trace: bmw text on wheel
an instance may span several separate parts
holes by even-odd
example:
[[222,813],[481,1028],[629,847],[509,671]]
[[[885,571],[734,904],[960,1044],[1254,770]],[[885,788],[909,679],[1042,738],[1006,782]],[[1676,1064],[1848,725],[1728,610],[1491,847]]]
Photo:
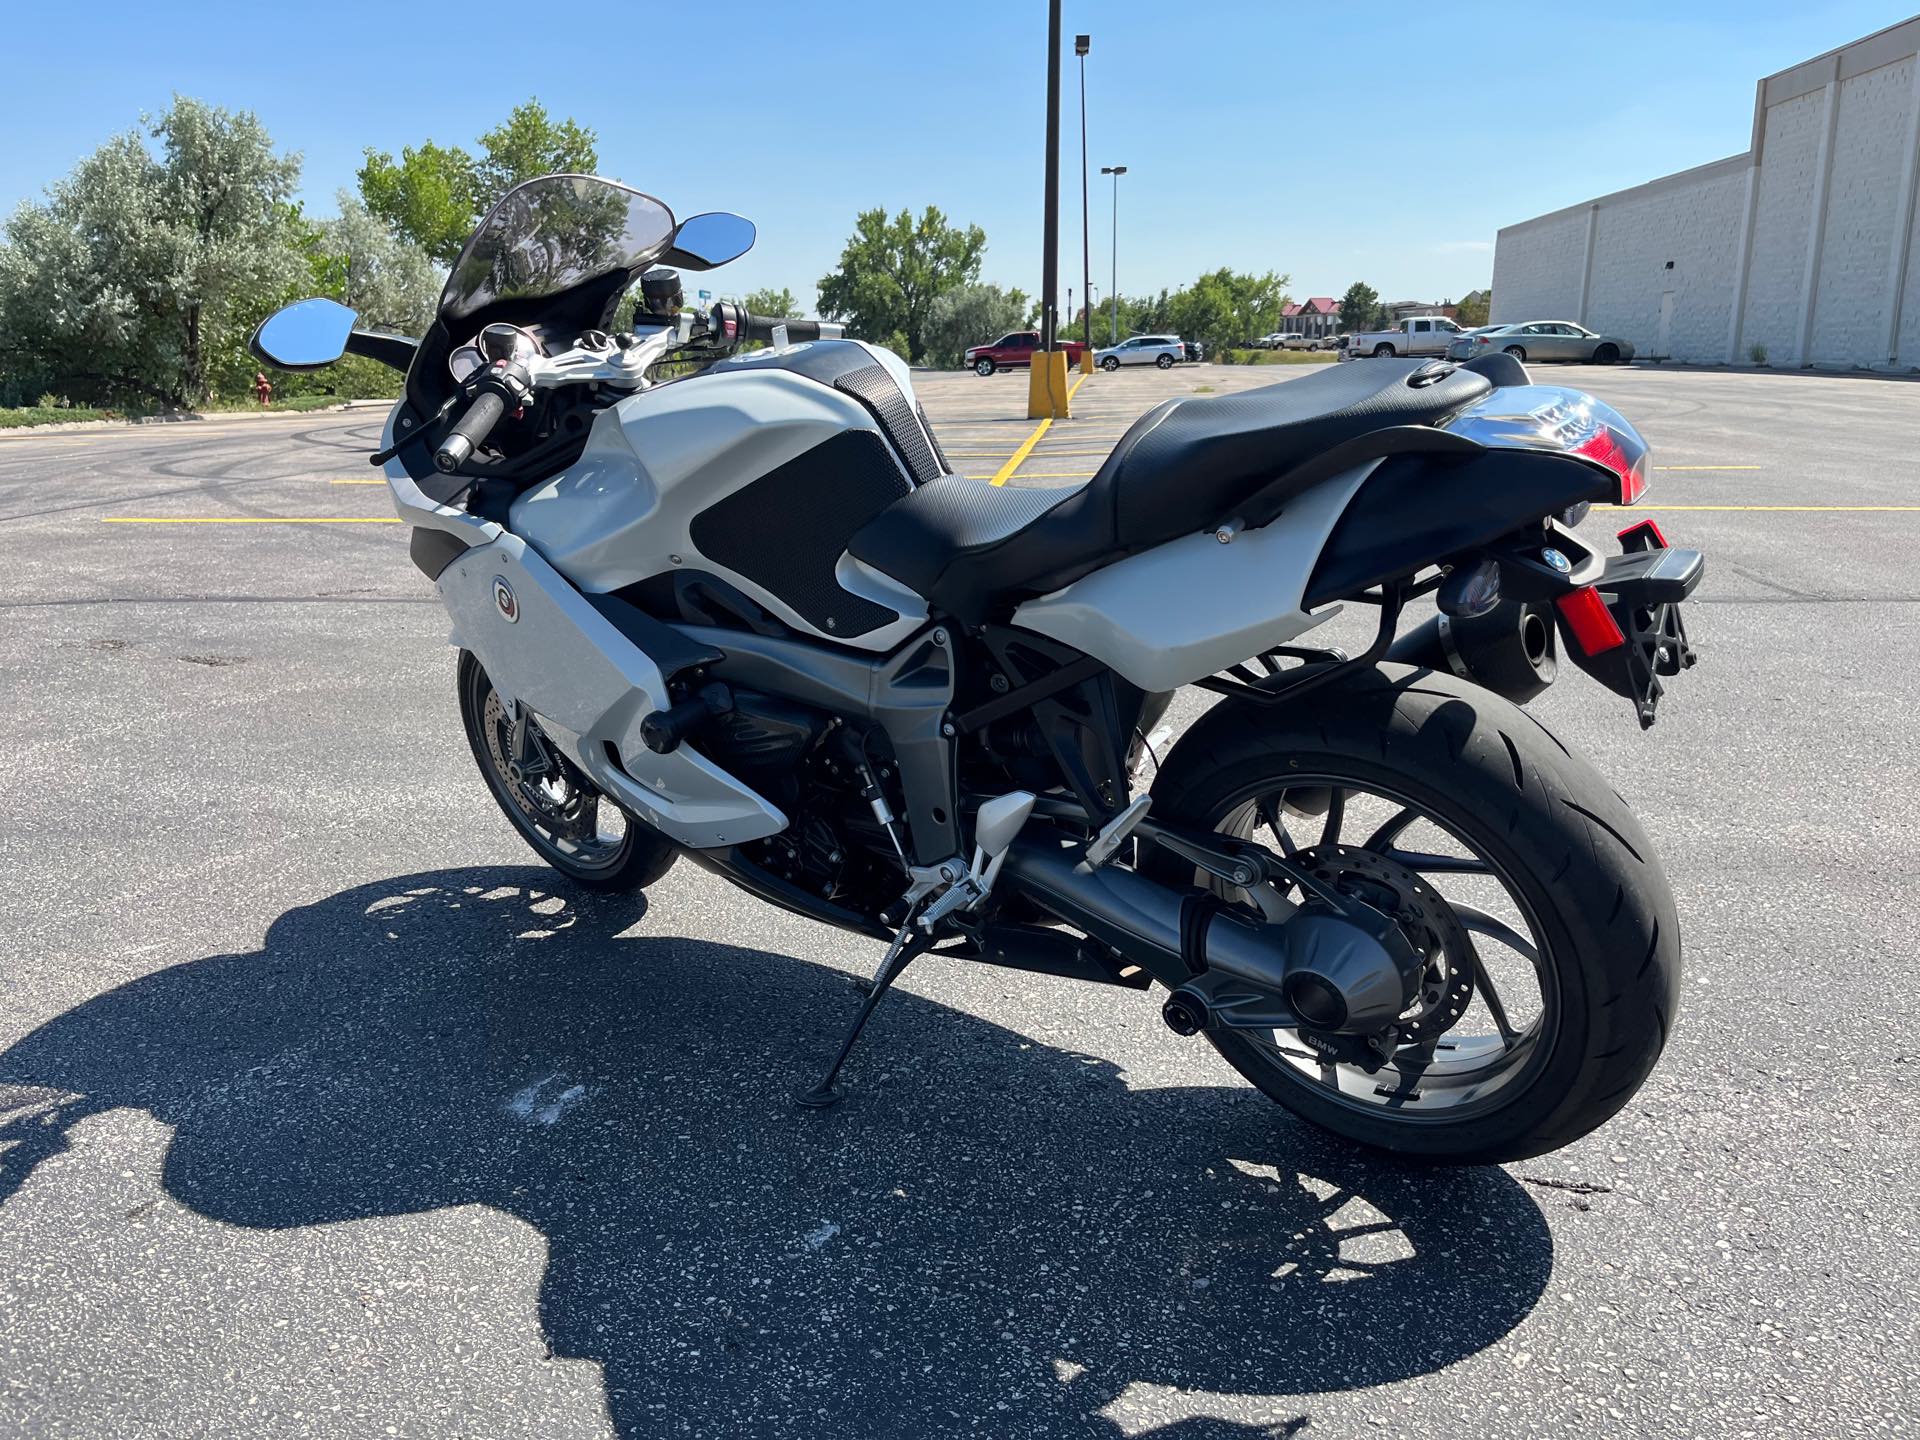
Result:
[[[1651,725],[1665,685],[1694,661],[1679,614],[1704,564],[1645,520],[1598,548],[1576,530],[1592,503],[1633,504],[1647,478],[1647,448],[1629,422],[1587,394],[1534,384],[1516,359],[1379,359],[1236,395],[1168,400],[1132,426],[1089,482],[1072,490],[1001,489],[952,474],[899,359],[815,321],[765,321],[728,304],[685,310],[678,278],[745,254],[755,227],[728,213],[678,220],[660,200],[599,178],[555,175],[519,186],[493,207],[452,268],[434,323],[417,341],[355,329],[353,312],[329,300],[301,300],[261,325],[255,353],[291,369],[363,354],[406,372],[375,461],[453,622],[459,707],[475,762],[505,816],[546,862],[578,885],[615,892],[647,886],[683,855],[768,903],[888,945],[859,1017],[795,1097],[824,1107],[857,1036],[904,966],[921,956],[961,957],[1159,994],[1168,1029],[1206,1040],[1268,1097],[1352,1141],[1432,1162],[1508,1161],[1570,1143],[1624,1106],[1655,1064],[1675,1015],[1681,931],[1659,857],[1613,787],[1520,708],[1553,680],[1562,654]],[[1359,655],[1313,644],[1313,631],[1342,607],[1369,607],[1376,634]],[[1183,685],[1223,697],[1169,749],[1158,723]],[[607,332],[637,286],[631,331]]]

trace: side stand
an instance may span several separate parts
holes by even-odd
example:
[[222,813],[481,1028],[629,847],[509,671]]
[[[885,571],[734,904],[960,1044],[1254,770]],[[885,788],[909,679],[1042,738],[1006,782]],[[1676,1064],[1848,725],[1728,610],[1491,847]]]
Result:
[[795,1104],[808,1109],[829,1109],[843,1098],[833,1083],[878,1003],[912,959],[932,948],[934,940],[914,925],[920,909],[916,906],[910,913],[874,975],[859,1011],[850,1026],[835,1058],[816,1084],[796,1091],[793,1097]]

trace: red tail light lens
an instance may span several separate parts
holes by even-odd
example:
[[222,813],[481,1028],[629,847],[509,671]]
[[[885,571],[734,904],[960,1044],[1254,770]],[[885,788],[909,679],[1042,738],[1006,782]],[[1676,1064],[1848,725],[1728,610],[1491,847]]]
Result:
[[1557,605],[1576,641],[1588,656],[1596,656],[1623,645],[1625,637],[1597,589],[1592,586],[1585,586],[1559,598]]

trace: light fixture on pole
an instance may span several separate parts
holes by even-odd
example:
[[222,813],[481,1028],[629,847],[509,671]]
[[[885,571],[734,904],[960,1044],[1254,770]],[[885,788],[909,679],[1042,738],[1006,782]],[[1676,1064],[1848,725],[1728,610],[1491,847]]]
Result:
[[1112,238],[1112,283],[1110,287],[1110,302],[1112,310],[1112,334],[1111,343],[1118,344],[1117,304],[1119,295],[1117,283],[1117,200],[1118,178],[1129,170],[1127,166],[1102,166],[1101,174],[1114,176]]
[[[1075,53],[1080,61],[1080,78],[1083,202],[1083,303],[1085,307],[1083,326],[1083,345],[1082,370],[1090,373],[1092,366],[1091,322],[1092,318],[1090,258],[1089,175],[1088,165],[1085,61],[1090,49],[1090,34],[1077,34],[1075,38]],[[1069,324],[1072,317],[1069,305]]]

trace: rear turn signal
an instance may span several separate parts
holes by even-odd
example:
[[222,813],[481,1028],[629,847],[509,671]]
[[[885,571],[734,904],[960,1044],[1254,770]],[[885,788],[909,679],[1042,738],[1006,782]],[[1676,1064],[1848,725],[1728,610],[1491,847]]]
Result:
[[1590,585],[1575,590],[1559,598],[1556,603],[1574,638],[1587,656],[1595,656],[1619,647],[1625,643],[1625,636],[1596,588]]

